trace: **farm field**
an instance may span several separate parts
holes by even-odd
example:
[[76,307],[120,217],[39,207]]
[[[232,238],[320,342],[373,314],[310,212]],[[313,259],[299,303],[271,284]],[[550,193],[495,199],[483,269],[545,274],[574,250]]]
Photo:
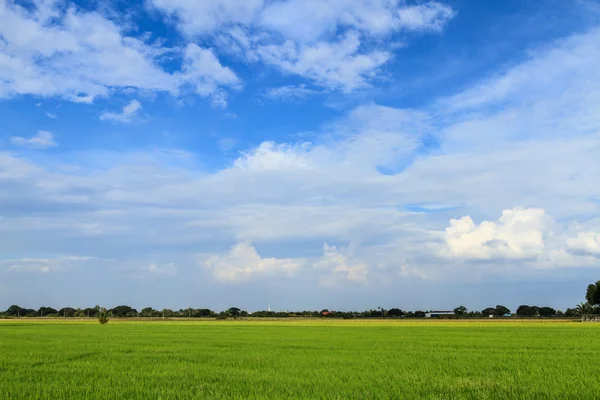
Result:
[[600,324],[564,322],[467,321],[175,321],[111,321],[106,326],[90,321],[52,321],[0,320],[0,399],[7,399],[263,399],[591,399],[600,397]]

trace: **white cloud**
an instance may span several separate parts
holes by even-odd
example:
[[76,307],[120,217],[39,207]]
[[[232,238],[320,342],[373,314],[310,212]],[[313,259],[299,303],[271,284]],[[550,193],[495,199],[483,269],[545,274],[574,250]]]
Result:
[[345,92],[368,86],[368,81],[376,76],[379,68],[391,58],[391,54],[385,51],[373,51],[366,53],[359,52],[361,42],[357,32],[349,32],[337,42],[320,42],[313,45],[298,45],[290,40],[280,45],[267,45],[258,47],[256,51],[265,63],[275,65],[285,72],[299,75],[313,80],[318,84],[331,89],[340,89]]
[[57,145],[51,132],[41,130],[36,133],[33,137],[27,138],[15,136],[11,138],[11,142],[13,145],[33,148],[36,149],[46,149],[52,147],[56,147]]
[[[390,60],[394,45],[381,40],[398,31],[440,31],[454,13],[451,8],[436,2],[427,2],[419,5],[409,6],[398,0],[282,0],[266,2],[258,1],[243,2],[243,6],[235,5],[229,1],[203,2],[152,0],[154,6],[170,15],[175,16],[180,30],[189,35],[216,37],[215,41],[223,51],[240,55],[252,62],[260,61],[277,67],[284,73],[297,75],[310,80],[327,89],[340,89],[346,92],[369,86],[367,82],[378,76],[380,67]],[[381,45],[375,45],[374,38],[380,41]],[[341,39],[335,36],[341,32]]]
[[108,112],[104,112],[100,115],[99,120],[105,120],[123,123],[130,123],[136,116],[138,111],[142,108],[141,103],[137,100],[133,100],[125,106],[124,106],[121,113]]
[[511,259],[528,259],[537,257],[544,252],[544,238],[549,222],[543,209],[520,209],[503,210],[501,218],[497,222],[483,221],[477,226],[470,216],[466,216],[458,219],[451,219],[449,228],[445,229],[443,255],[453,258],[484,260],[510,258]]
[[303,84],[298,85],[289,85],[280,87],[276,87],[268,89],[265,93],[265,97],[266,97],[272,100],[288,100],[305,99],[320,92],[319,91],[308,88]]
[[257,148],[250,152],[244,153],[234,162],[234,167],[244,170],[286,170],[311,169],[311,162],[307,155],[310,150],[310,143],[305,143],[293,146],[283,144],[279,145],[273,142],[264,142]]
[[70,256],[59,256],[61,257],[49,258],[24,258],[16,259],[0,260],[0,267],[6,267],[7,270],[11,272],[30,272],[47,274],[53,272],[67,271],[69,266],[74,266],[80,263],[97,259],[94,257]]
[[454,13],[450,7],[434,2],[425,3],[413,6],[405,6],[403,2],[386,0],[289,0],[271,2],[262,12],[260,18],[261,25],[268,29],[280,33],[285,37],[302,42],[309,42],[314,41],[325,35],[335,33],[338,27],[349,27],[365,34],[374,36],[385,35],[398,30],[439,30],[449,20],[453,17]]
[[293,274],[302,264],[302,260],[269,258],[263,258],[259,255],[254,247],[245,243],[239,243],[230,250],[228,254],[211,256],[202,264],[210,270],[217,280],[228,282],[235,282],[244,281],[257,274],[264,274],[281,273],[289,275]]
[[153,262],[145,269],[149,274],[159,276],[172,276],[177,275],[178,269],[175,263],[169,263],[162,265]]
[[212,95],[213,106],[222,107],[226,107],[226,92],[219,88],[222,86],[235,86],[239,84],[239,80],[235,74],[227,67],[223,67],[211,49],[204,49],[193,43],[187,46],[185,50],[184,62],[181,75],[184,81],[190,82],[195,86],[195,90],[199,95],[204,96]]
[[57,115],[53,113],[48,112],[47,111],[46,116],[52,119],[56,119],[57,117]]
[[449,6],[434,2],[426,3],[402,8],[397,11],[397,19],[396,26],[399,27],[410,30],[426,30],[441,31],[448,21],[454,17],[455,13]]
[[326,243],[323,247],[324,256],[315,264],[315,269],[330,271],[333,276],[328,276],[322,277],[322,283],[332,283],[331,278],[335,279],[337,276],[341,276],[346,280],[354,282],[366,282],[368,277],[369,267],[366,263],[352,260],[348,255],[346,249],[339,249],[335,246],[331,246]]
[[[192,46],[184,49],[162,47],[157,43],[148,43],[144,37],[140,38],[125,35],[119,25],[97,12],[84,12],[72,6],[65,9],[59,2],[38,2],[35,7],[28,9],[2,0],[0,4],[0,37],[4,45],[0,47],[0,97],[12,97],[17,95],[56,96],[80,103],[92,103],[96,97],[107,97],[114,88],[133,88],[141,90],[166,92],[176,95],[184,88],[189,86],[202,96],[210,96],[222,85],[227,86],[231,80],[231,71],[221,66],[214,57],[198,57],[198,53],[211,51]],[[165,71],[159,64],[166,56],[173,58],[184,58],[186,71],[170,73]]]
[[569,239],[567,243],[570,251],[576,254],[587,254],[596,256],[600,256],[600,233],[594,232],[582,232],[584,233],[579,233],[577,237]]
[[192,35],[210,33],[220,27],[235,24],[249,24],[254,19],[256,14],[263,6],[263,0],[248,0],[244,1],[232,0],[206,1],[182,0],[151,0],[152,5],[159,9],[177,17],[177,20],[182,31],[188,35]]
[[[578,237],[578,233],[599,232],[598,222],[593,220],[600,211],[600,161],[599,78],[593,44],[597,43],[597,32],[572,38],[567,47],[559,43],[566,64],[557,63],[553,48],[534,55],[536,68],[527,70],[520,89],[498,97],[499,107],[476,106],[473,113],[458,112],[438,103],[419,111],[369,105],[357,108],[346,117],[319,130],[312,143],[285,143],[265,142],[243,152],[227,166],[218,171],[199,169],[194,156],[183,158],[173,152],[88,152],[55,158],[53,164],[8,153],[0,153],[0,211],[0,251],[48,252],[61,245],[68,253],[83,245],[124,258],[137,250],[144,258],[149,251],[169,253],[204,252],[238,243],[277,246],[281,258],[265,258],[249,245],[238,246],[228,254],[213,256],[208,271],[215,275],[222,265],[221,280],[243,280],[260,274],[297,272],[319,274],[318,262],[344,279],[365,277],[366,263],[368,282],[444,277],[456,280],[477,279],[509,269],[514,280],[531,269],[598,266],[597,258],[582,255],[595,253],[591,234]],[[559,84],[568,87],[549,96],[538,90],[546,70],[566,68],[554,74],[568,80]],[[325,249],[325,261],[320,260],[323,242],[338,244],[337,250]],[[581,54],[587,48],[589,57],[570,57],[571,53]],[[58,161],[79,169],[59,169]],[[444,208],[432,211],[430,205],[445,204]],[[445,232],[449,219],[470,216],[455,220]]]

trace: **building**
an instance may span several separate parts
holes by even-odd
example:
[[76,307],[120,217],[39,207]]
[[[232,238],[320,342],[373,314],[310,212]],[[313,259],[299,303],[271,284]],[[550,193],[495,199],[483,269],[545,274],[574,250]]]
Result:
[[452,311],[429,311],[425,313],[425,317],[428,318],[434,318],[445,315],[454,315],[454,312]]

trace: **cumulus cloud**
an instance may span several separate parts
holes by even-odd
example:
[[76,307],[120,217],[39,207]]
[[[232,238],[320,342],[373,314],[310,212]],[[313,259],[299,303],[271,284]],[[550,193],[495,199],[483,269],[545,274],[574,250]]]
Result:
[[321,282],[330,283],[332,278],[334,279],[340,276],[349,281],[354,282],[366,282],[369,270],[369,267],[366,263],[357,261],[351,260],[346,249],[339,249],[335,246],[331,246],[326,243],[323,247],[323,256],[315,265],[315,269],[329,271],[332,275],[323,277]]
[[[443,276],[461,280],[460,266],[469,266],[484,276],[510,264],[515,275],[534,268],[597,267],[597,258],[582,254],[594,254],[597,238],[586,232],[599,232],[592,219],[599,213],[600,135],[598,113],[600,78],[597,69],[597,31],[556,44],[569,64],[557,63],[553,47],[532,56],[538,68],[527,69],[520,89],[498,97],[503,107],[479,108],[477,113],[458,112],[438,103],[418,111],[372,105],[362,106],[319,130],[313,143],[279,143],[267,141],[248,149],[218,171],[202,170],[189,158],[173,152],[87,152],[56,159],[53,164],[0,151],[0,252],[49,252],[58,247],[71,253],[83,245],[124,258],[137,251],[145,261],[148,252],[195,253],[239,243],[278,246],[284,258],[268,258],[250,245],[240,245],[224,255],[215,255],[204,270],[223,282],[238,281],[263,274],[334,271],[341,277],[371,282]],[[557,68],[570,90],[556,92],[554,96],[534,95],[543,82],[545,70]],[[336,251],[326,247],[324,260],[320,260],[323,242],[337,244]],[[481,93],[497,84],[498,77],[481,84]],[[58,168],[60,161],[79,169]],[[431,205],[444,204],[442,209],[431,210]],[[311,268],[320,262],[324,269]]]
[[591,255],[596,256],[600,256],[600,233],[596,232],[584,232],[579,234],[574,238],[570,238],[567,243],[570,251],[576,254]]
[[[63,7],[60,2],[37,2],[34,7],[26,8],[3,0],[0,4],[0,78],[0,98],[12,97],[18,95],[55,96],[79,103],[92,103],[96,97],[107,97],[114,88],[132,88],[141,90],[165,92],[175,95],[188,86],[202,96],[211,96],[219,88],[232,82],[231,72],[223,68],[209,50],[192,45],[184,49],[163,47],[158,43],[148,43],[145,37],[135,37],[126,35],[119,25],[98,12],[88,12],[80,10],[75,6]],[[167,72],[159,64],[167,57],[183,59],[186,71]]]
[[269,258],[262,258],[258,253],[254,247],[246,243],[240,243],[231,248],[228,254],[211,256],[204,262],[204,266],[209,269],[217,280],[228,282],[238,282],[247,280],[253,276],[259,274],[264,274],[281,273],[289,275],[293,274],[304,263],[300,260]]
[[57,145],[54,140],[53,134],[50,132],[41,130],[37,132],[34,136],[30,138],[26,138],[17,136],[11,137],[11,142],[13,145],[32,148],[37,149],[46,149],[52,147],[56,147]]
[[123,107],[122,112],[118,113],[110,112],[105,112],[100,115],[99,119],[104,120],[123,123],[127,123],[132,122],[137,113],[142,107],[141,103],[137,100],[132,100],[130,103]]
[[496,222],[484,221],[477,226],[471,217],[467,216],[457,219],[451,219],[449,227],[445,230],[444,237],[445,246],[444,251],[446,256],[456,258],[483,260],[508,258],[513,259],[528,259],[537,257],[544,252],[544,236],[547,231],[548,219],[543,209],[520,209],[503,210],[501,218]]

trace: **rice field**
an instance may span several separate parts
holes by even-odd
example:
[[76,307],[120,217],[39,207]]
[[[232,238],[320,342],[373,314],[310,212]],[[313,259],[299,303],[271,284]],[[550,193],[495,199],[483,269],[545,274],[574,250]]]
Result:
[[0,399],[365,399],[600,399],[600,324],[564,322],[430,321],[161,321],[148,322],[112,320],[107,326],[87,321],[50,321],[0,320]]

